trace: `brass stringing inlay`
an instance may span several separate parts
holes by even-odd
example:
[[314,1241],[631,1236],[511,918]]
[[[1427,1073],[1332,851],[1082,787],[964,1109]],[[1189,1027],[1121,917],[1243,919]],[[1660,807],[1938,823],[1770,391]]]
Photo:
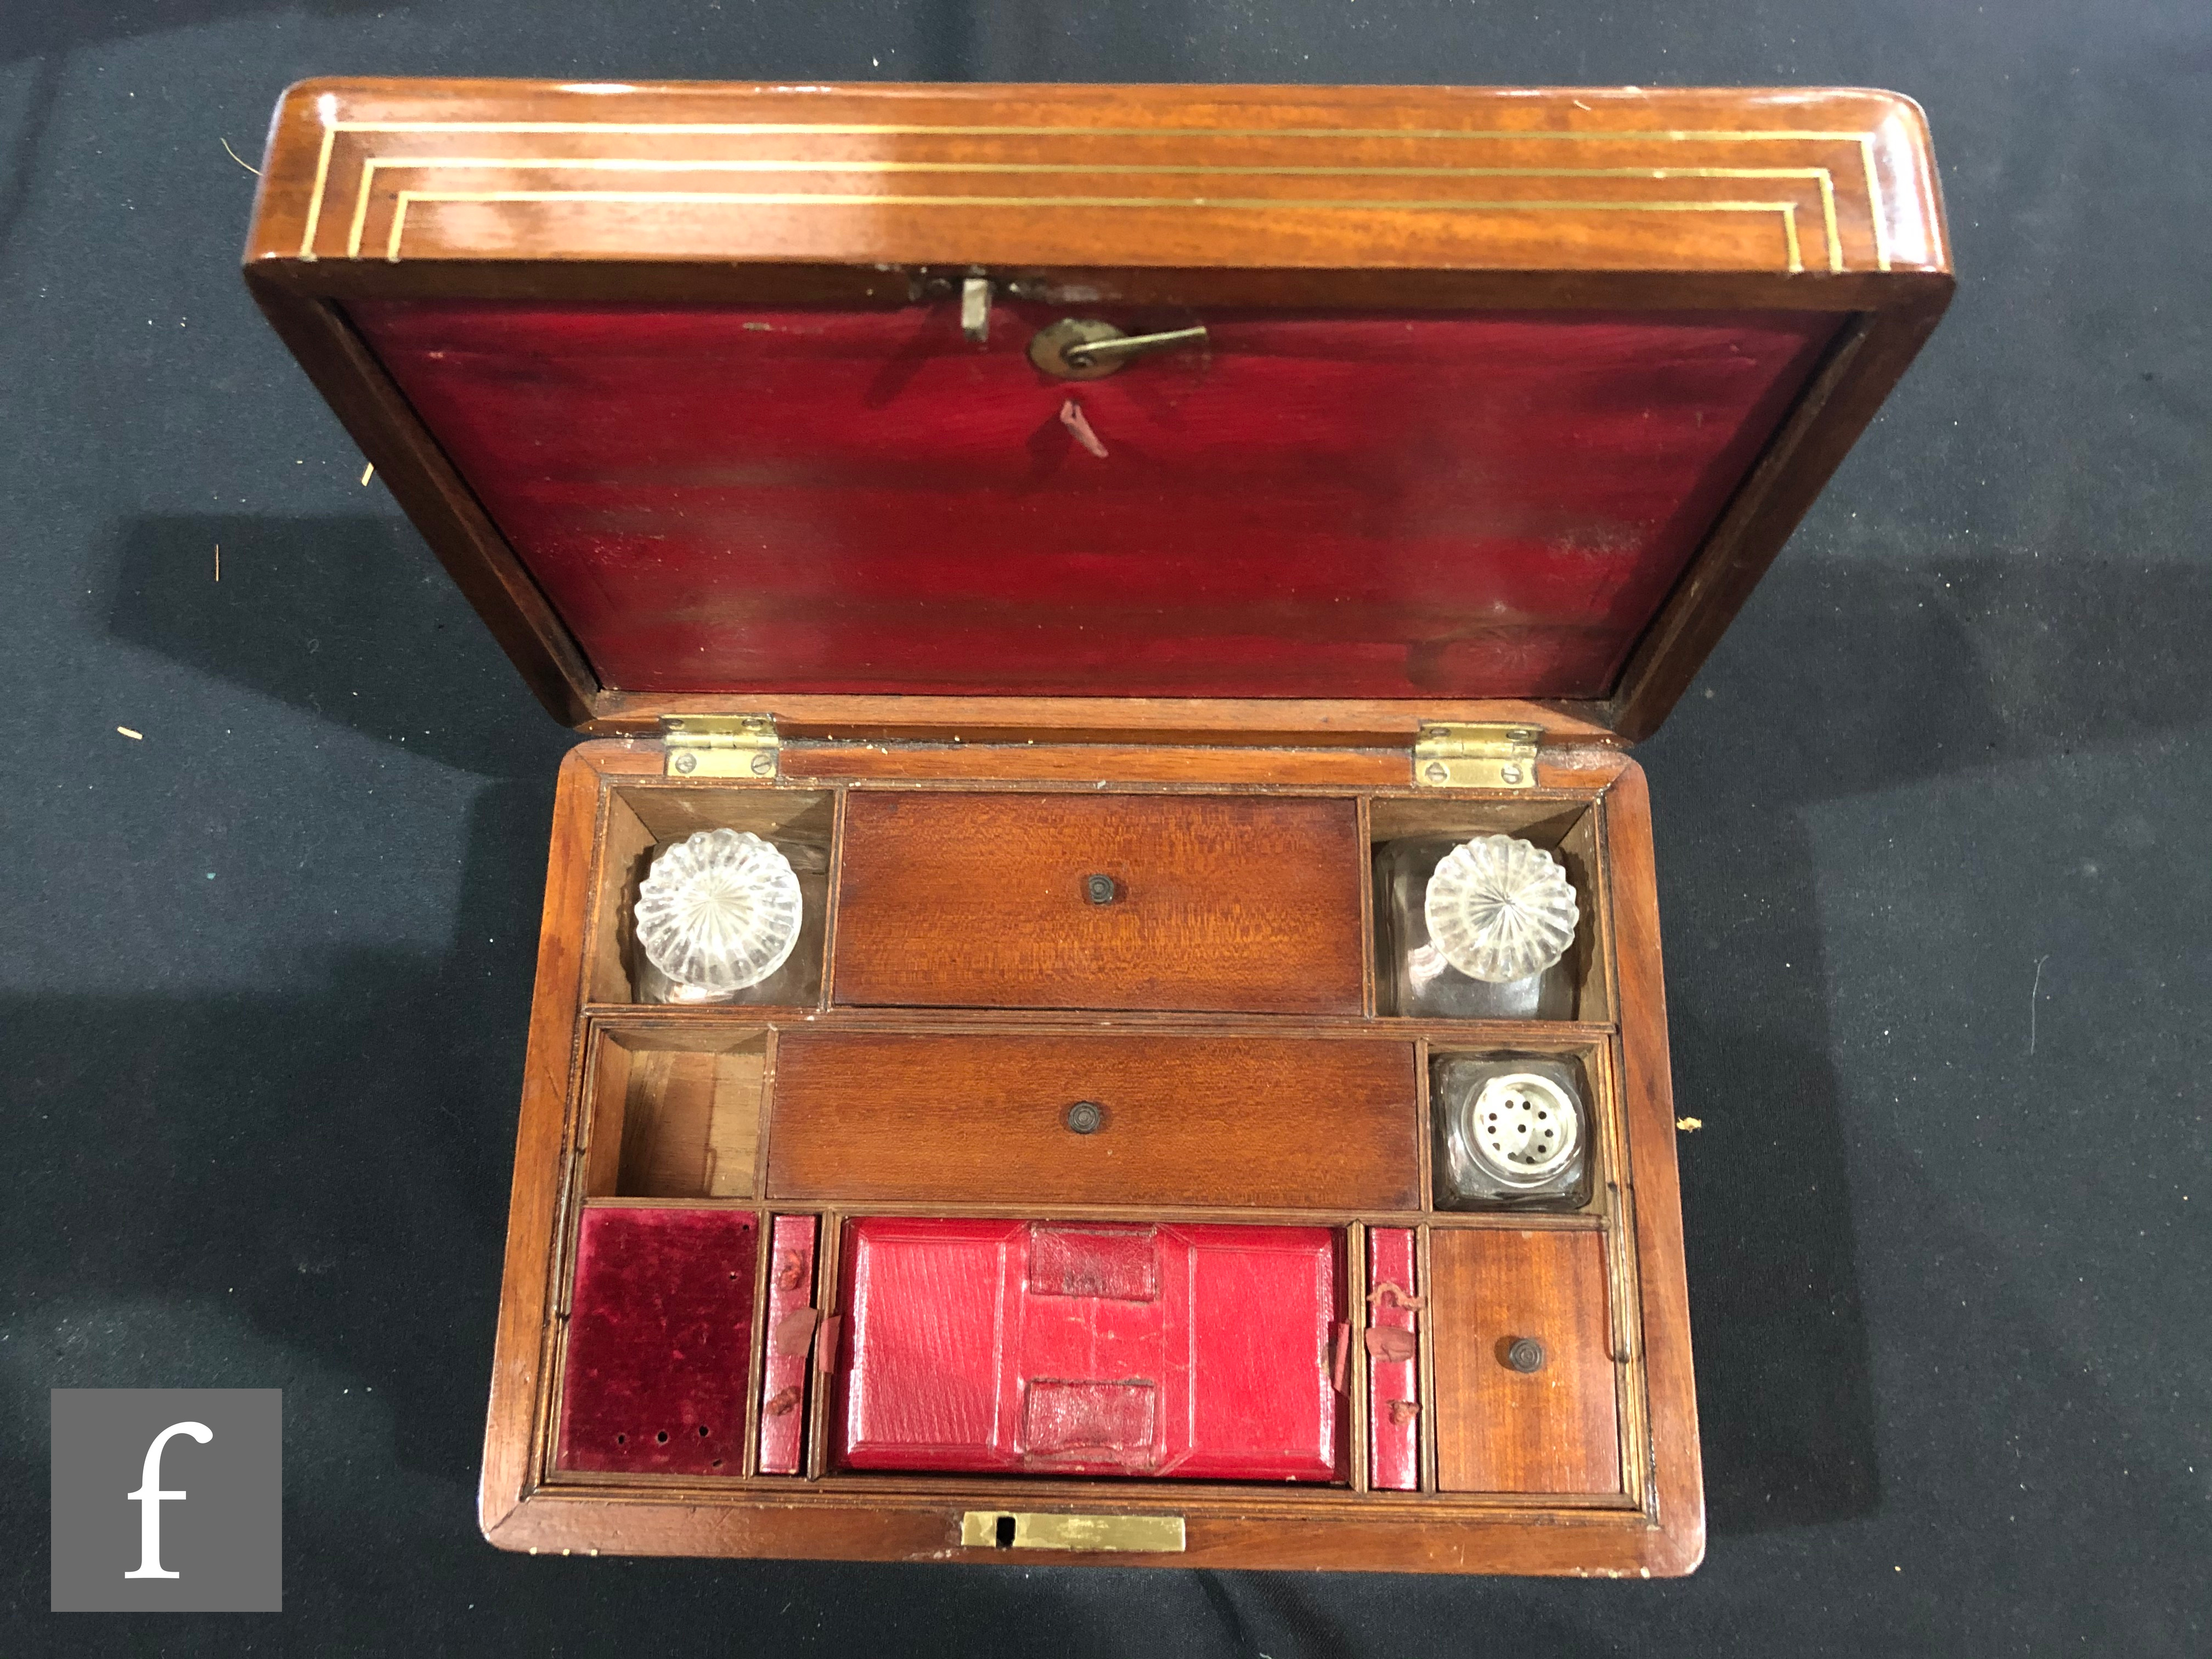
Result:
[[[1332,178],[1745,179],[1807,181],[1820,191],[1826,269],[1844,271],[1833,176],[1827,167],[1294,167],[749,160],[662,160],[612,157],[464,157],[370,155],[363,158],[349,228],[346,257],[360,258],[379,170],[497,168],[557,172],[690,173],[812,173]],[[623,190],[397,190],[383,257],[398,261],[409,210],[416,203],[548,203],[793,206],[870,206],[1450,213],[1590,212],[1744,213],[1773,215],[1779,220],[1786,270],[1804,270],[1796,200],[1641,201],[1299,198],[1200,196],[1004,195]],[[769,136],[1280,138],[1711,143],[1760,142],[1850,143],[1859,149],[1878,269],[1891,269],[1871,133],[1847,131],[1547,131],[1362,129],[1219,130],[753,123],[344,122],[325,108],[323,139],[299,257],[313,260],[338,134],[579,133],[644,136]]]

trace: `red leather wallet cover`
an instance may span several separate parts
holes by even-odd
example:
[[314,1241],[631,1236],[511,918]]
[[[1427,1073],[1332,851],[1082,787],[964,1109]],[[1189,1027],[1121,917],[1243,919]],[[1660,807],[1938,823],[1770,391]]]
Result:
[[1329,1228],[1099,1224],[941,1218],[864,1218],[846,1224],[842,1275],[846,1333],[832,1435],[837,1462],[850,1468],[1027,1472],[1326,1481],[1345,1474],[1340,1398],[1330,1379],[1335,1326],[1341,1317],[1339,1237]]

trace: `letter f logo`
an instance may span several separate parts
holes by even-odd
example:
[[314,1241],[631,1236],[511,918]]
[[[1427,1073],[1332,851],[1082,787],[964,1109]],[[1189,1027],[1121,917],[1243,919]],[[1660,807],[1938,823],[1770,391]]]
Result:
[[184,1500],[188,1494],[181,1491],[166,1491],[160,1488],[161,1455],[167,1442],[173,1437],[184,1433],[203,1445],[213,1439],[212,1431],[197,1421],[185,1421],[170,1425],[155,1437],[145,1454],[139,1490],[126,1495],[128,1500],[142,1504],[142,1559],[139,1567],[123,1575],[127,1578],[175,1579],[181,1575],[163,1570],[160,1561],[160,1504],[166,1499]]

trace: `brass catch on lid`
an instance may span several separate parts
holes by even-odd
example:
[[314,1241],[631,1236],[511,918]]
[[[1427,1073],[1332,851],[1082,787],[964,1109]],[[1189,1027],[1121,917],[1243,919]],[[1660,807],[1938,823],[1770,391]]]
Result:
[[666,748],[665,776],[685,778],[746,778],[774,781],[780,773],[780,738],[772,717],[762,714],[735,716],[667,716],[662,721]]
[[1173,1515],[1097,1515],[1006,1512],[973,1510],[962,1515],[961,1544],[969,1547],[1033,1548],[1079,1551],[1127,1551],[1181,1553],[1186,1549],[1184,1517]]
[[1459,725],[1424,722],[1419,729],[1413,752],[1413,781],[1419,786],[1445,788],[1533,788],[1537,780],[1537,757],[1541,735],[1539,728],[1497,725]]
[[987,344],[988,341],[993,290],[991,283],[986,278],[970,276],[963,283],[961,292],[961,321],[963,335],[970,343]]
[[1103,320],[1070,318],[1048,325],[1034,336],[1027,350],[1030,360],[1040,371],[1060,379],[1085,380],[1102,378],[1115,373],[1137,356],[1206,341],[1206,328],[1198,325],[1133,336]]

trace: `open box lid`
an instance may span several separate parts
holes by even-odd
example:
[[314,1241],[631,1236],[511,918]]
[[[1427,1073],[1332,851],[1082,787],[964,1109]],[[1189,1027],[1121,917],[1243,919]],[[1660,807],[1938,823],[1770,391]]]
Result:
[[1404,741],[1422,721],[1509,718],[1632,741],[1655,729],[1940,315],[1952,287],[1938,191],[1921,112],[1882,92],[890,85],[838,88],[359,80],[302,83],[277,107],[245,265],[255,296],[549,708],[586,731],[646,732],[666,716],[764,712],[799,733],[1186,734],[1212,741]]

